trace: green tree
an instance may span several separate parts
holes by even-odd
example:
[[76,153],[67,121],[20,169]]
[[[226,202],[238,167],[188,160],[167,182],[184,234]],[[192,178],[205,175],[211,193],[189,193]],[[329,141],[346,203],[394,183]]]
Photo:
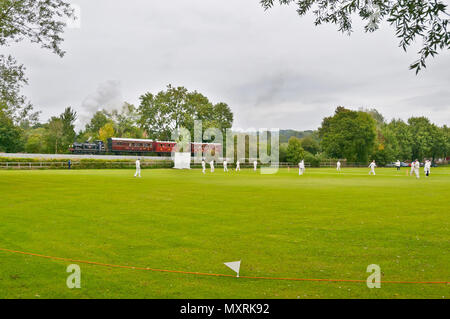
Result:
[[445,50],[449,48],[450,40],[450,32],[447,31],[448,20],[447,6],[440,0],[395,0],[391,1],[379,0],[366,1],[354,0],[259,0],[265,10],[273,7],[276,2],[285,5],[293,4],[297,6],[297,11],[300,16],[304,16],[309,11],[313,11],[315,18],[315,25],[330,23],[337,25],[339,31],[350,34],[353,29],[352,19],[353,15],[357,15],[366,22],[365,31],[370,32],[376,31],[384,20],[394,26],[396,37],[400,39],[399,46],[405,50],[415,43],[419,42],[417,38],[421,38],[422,48],[418,53],[419,59],[410,65],[410,69],[416,70],[416,75],[421,69],[426,67],[426,61],[428,57],[437,55],[439,50]]
[[305,152],[301,145],[301,140],[293,136],[289,139],[289,140],[287,148],[287,161],[290,163],[299,163],[305,156]]
[[77,118],[77,113],[71,107],[67,107],[63,113],[60,116],[63,126],[63,131],[62,148],[67,149],[69,145],[73,143],[75,140],[76,134],[75,130],[75,126],[74,124]]
[[441,129],[442,130],[442,134],[444,138],[445,142],[445,151],[443,157],[448,157],[450,154],[450,129],[448,126],[444,125]]
[[426,117],[411,117],[408,121],[410,133],[411,133],[412,153],[412,159],[417,159],[421,160],[426,157],[432,156],[432,151],[434,139],[433,134],[436,134],[432,124],[430,122]]
[[287,155],[288,143],[280,143],[279,150],[279,161],[282,162],[287,162]]
[[85,133],[91,137],[95,138],[94,139],[98,138],[98,133],[99,131],[103,126],[111,121],[111,118],[109,114],[106,110],[100,110],[102,111],[97,111],[93,116],[90,121],[85,127]]
[[377,128],[381,128],[386,124],[384,116],[377,110],[374,108],[372,109],[363,109],[361,110],[371,115],[376,122],[377,126]]
[[7,114],[11,116],[26,102],[26,97],[20,94],[20,90],[22,86],[28,83],[24,75],[25,69],[23,65],[18,65],[16,60],[12,56],[6,57],[0,54],[0,102],[3,106],[3,111]]
[[387,125],[379,130],[377,130],[378,136],[375,146],[374,151],[371,156],[371,160],[372,159],[376,161],[377,165],[382,166],[386,164],[395,160],[400,159],[395,156],[395,150],[394,152],[392,141],[394,137],[392,133],[388,130],[386,130]]
[[48,133],[46,128],[40,127],[41,128],[32,129],[28,130],[26,134],[27,135],[26,139],[25,150],[28,153],[40,153],[38,154],[46,153],[48,150],[47,139]]
[[74,18],[74,12],[68,1],[58,0],[42,0],[38,1],[34,0],[1,0],[0,5],[0,45],[7,45],[12,42],[18,42],[27,39],[31,42],[41,45],[42,48],[50,49],[59,56],[63,56],[65,52],[60,47],[63,40],[62,35],[66,24],[63,18]]
[[57,154],[61,151],[61,145],[64,135],[64,125],[60,117],[52,117],[49,121],[47,127],[48,127],[47,134],[47,140],[49,148],[49,152]]
[[390,137],[388,141],[393,151],[395,158],[401,160],[409,160],[413,157],[412,152],[412,135],[410,130],[408,124],[403,121],[399,119],[394,119],[386,125],[385,129],[386,135]]
[[195,119],[203,121],[203,130],[212,127],[218,128],[224,131],[232,126],[233,119],[233,115],[227,104],[223,103],[219,103],[214,105],[203,95],[195,91],[189,92],[185,87],[174,87],[168,85],[166,91],[161,91],[155,95],[151,93],[146,93],[140,97],[139,116],[139,123],[146,131],[151,138],[166,139],[170,139],[172,131],[177,128],[183,127],[189,130],[193,137],[194,123]]
[[0,106],[0,151],[5,152],[12,153],[21,151],[23,148],[23,132],[21,128],[15,125],[9,116],[3,111]]
[[113,123],[109,122],[110,123],[106,123],[99,131],[99,139],[103,141],[106,146],[107,144],[107,140],[110,138],[114,137],[115,132]]
[[304,150],[314,155],[320,152],[320,145],[318,141],[311,135],[309,135],[301,139],[301,145]]
[[[38,1],[32,0],[0,0],[0,46],[7,46],[12,43],[19,42],[26,39],[33,43],[39,44],[43,48],[49,49],[58,55],[62,57],[64,53],[60,46],[63,40],[62,35],[65,25],[64,18],[74,18],[73,11],[67,1],[59,0],[42,0]],[[11,56],[0,55],[0,103],[6,104],[6,114],[11,117],[14,121],[19,122],[28,123],[36,120],[38,113],[33,112],[31,105],[20,92],[22,86],[27,84],[27,80],[25,76],[25,67],[21,65]]]
[[373,153],[371,155],[371,159],[376,160],[378,165],[384,165],[395,160],[395,152],[393,142],[395,142],[395,137],[393,132],[389,130],[383,115],[375,109],[370,109],[366,110],[363,110],[367,113],[375,120],[376,124],[376,129],[377,137]]
[[321,160],[320,156],[311,154],[310,152],[305,152],[305,154],[304,158],[305,162],[310,164],[312,168],[313,167],[320,167],[320,164]]
[[323,118],[322,126],[319,129],[319,135],[321,139],[321,145],[323,150],[332,158],[345,158],[351,162],[367,162],[369,154],[373,153],[376,137],[376,127],[375,120],[367,112],[349,110],[343,107],[338,107],[335,112],[335,116]]
[[113,110],[111,113],[111,119],[114,123],[115,134],[119,137],[132,138],[140,138],[144,137],[144,131],[137,126],[137,124],[139,117],[138,111],[133,104],[125,103],[120,110]]
[[32,125],[37,122],[40,112],[33,111],[33,106],[27,100],[25,96],[21,94],[21,87],[28,83],[24,75],[25,69],[23,65],[18,65],[16,60],[10,56],[6,57],[0,54],[0,102],[2,105],[3,112],[12,119],[15,123],[24,128]]
[[431,132],[432,136],[432,141],[431,152],[429,156],[434,161],[436,158],[443,157],[447,154],[447,146],[448,140],[447,142],[447,137],[443,128],[440,128],[434,124],[432,124]]
[[[220,129],[225,136],[226,129],[231,129],[234,117],[234,116],[229,106],[225,103],[221,102],[212,106],[211,112],[207,122],[206,123],[206,127],[214,127]],[[199,117],[196,119],[200,119]]]

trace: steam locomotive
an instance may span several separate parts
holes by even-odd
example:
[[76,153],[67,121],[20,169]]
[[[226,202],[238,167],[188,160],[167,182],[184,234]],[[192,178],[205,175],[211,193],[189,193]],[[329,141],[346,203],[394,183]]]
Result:
[[69,151],[74,154],[99,154],[107,152],[104,144],[103,141],[93,141],[95,142],[76,143],[78,142],[73,143],[69,148]]
[[[131,154],[136,154],[141,155],[145,154],[168,155],[176,150],[177,143],[172,141],[163,141],[147,139],[117,138],[108,138],[106,147],[102,141],[95,141],[91,143],[88,142],[84,143],[75,143],[69,147],[69,151],[74,154],[104,154],[109,153],[118,155]],[[191,153],[195,153],[200,151],[204,153],[209,152],[213,154],[221,152],[221,144],[215,143],[190,143]]]

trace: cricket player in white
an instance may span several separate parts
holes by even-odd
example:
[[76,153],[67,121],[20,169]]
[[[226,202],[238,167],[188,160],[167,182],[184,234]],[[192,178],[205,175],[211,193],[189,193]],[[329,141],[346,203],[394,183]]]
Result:
[[397,160],[397,163],[396,161],[395,165],[397,169],[397,171],[399,171],[401,166],[401,164],[399,160]]
[[140,179],[141,175],[141,172],[140,161],[138,158],[136,161],[136,171],[134,177],[137,177],[137,175]]
[[257,161],[255,160],[253,164],[254,164],[254,171],[257,171]]
[[302,160],[299,164],[299,175],[303,175],[303,174],[305,170],[304,160]]
[[223,164],[224,172],[228,172],[227,164],[227,160],[224,160]]
[[416,160],[414,164],[414,172],[416,176],[416,178],[418,178],[419,180],[420,176],[420,163],[416,158]]
[[204,159],[203,158],[201,165],[202,163],[202,173],[205,174],[206,172],[206,163]]
[[239,160],[237,160],[236,165],[236,171],[240,171],[240,164]]
[[415,162],[411,162],[411,165],[410,176],[413,176],[415,164]]
[[338,166],[336,168],[338,172],[339,171],[341,170],[341,163],[339,160],[336,165]]
[[214,172],[214,161],[213,159],[210,163],[211,174],[212,173]]
[[431,166],[431,161],[427,160],[424,165],[424,172],[427,178],[430,174]]
[[376,165],[375,160],[369,165],[369,167],[371,170],[369,173],[369,175],[374,174],[372,175],[376,175],[375,170]]

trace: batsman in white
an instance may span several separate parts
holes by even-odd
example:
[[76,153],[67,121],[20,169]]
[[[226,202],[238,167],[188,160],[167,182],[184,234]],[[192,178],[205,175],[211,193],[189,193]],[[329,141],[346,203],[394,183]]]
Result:
[[202,164],[201,162],[202,168],[202,173],[205,174],[206,172],[206,163],[204,159],[202,159]]
[[254,171],[257,171],[257,164],[258,164],[256,160],[253,162],[254,167]]
[[140,160],[139,157],[136,161],[136,171],[134,177],[137,177],[137,175],[140,179],[141,175],[141,169],[140,164]]
[[369,173],[369,175],[374,174],[372,175],[376,175],[375,170],[376,164],[374,159],[371,164],[369,166],[370,170],[371,169]]
[[213,159],[210,163],[211,174],[212,173],[214,172],[214,161]]
[[411,162],[411,165],[410,176],[413,176],[415,164],[415,162]]
[[299,175],[303,175],[305,170],[304,160],[302,160],[299,164]]
[[227,164],[227,160],[225,159],[223,163],[224,172],[228,172]]
[[416,161],[414,163],[414,172],[417,179],[421,178],[420,177],[420,163],[416,158]]
[[237,160],[236,165],[236,171],[240,171],[240,164],[239,160]]
[[341,163],[339,160],[336,165],[338,165],[336,167],[337,171],[340,171],[341,169]]

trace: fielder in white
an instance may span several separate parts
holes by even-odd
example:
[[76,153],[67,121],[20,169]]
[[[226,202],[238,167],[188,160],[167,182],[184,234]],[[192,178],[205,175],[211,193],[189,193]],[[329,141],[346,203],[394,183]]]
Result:
[[303,175],[305,170],[304,160],[302,160],[299,164],[299,175]]
[[413,176],[415,164],[415,162],[411,162],[411,165],[410,176]]
[[431,168],[431,161],[427,160],[424,165],[424,172],[427,178],[430,174]]
[[202,164],[201,162],[202,168],[202,173],[205,174],[206,172],[206,164],[205,160],[202,160]]
[[395,166],[398,172],[399,171],[400,171],[401,164],[399,160],[397,160],[396,164],[395,162]]
[[257,171],[257,164],[258,164],[256,160],[255,160],[253,164],[254,166],[254,171]]
[[212,173],[214,172],[214,161],[213,159],[210,163],[211,174]]
[[236,165],[236,171],[240,171],[240,164],[239,160],[237,160]]
[[371,169],[369,173],[369,175],[374,174],[372,175],[376,175],[375,170],[376,164],[374,159],[371,164],[369,166],[370,170]]
[[414,172],[416,176],[417,179],[421,178],[420,177],[420,162],[416,159],[415,163],[414,164]]
[[337,171],[341,171],[341,163],[339,160],[336,165],[338,165],[336,167]]
[[138,158],[136,161],[136,171],[134,177],[137,177],[137,175],[140,179],[141,175],[141,172],[140,161]]
[[224,172],[228,172],[227,164],[227,160],[224,160],[223,164]]

